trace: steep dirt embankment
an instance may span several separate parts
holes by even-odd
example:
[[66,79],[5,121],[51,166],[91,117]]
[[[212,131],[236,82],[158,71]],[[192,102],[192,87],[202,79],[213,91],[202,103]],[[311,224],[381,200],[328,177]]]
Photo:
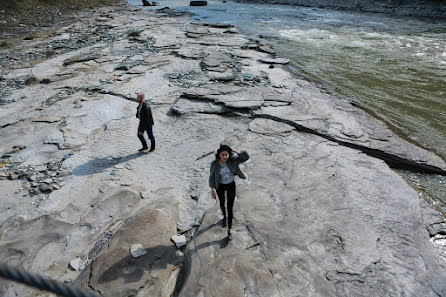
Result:
[[334,0],[235,0],[241,2],[260,3],[281,4],[303,6],[347,10],[369,12],[386,13],[394,15],[408,16],[431,17],[442,19],[446,19],[446,5],[445,1],[439,0],[420,0],[416,1],[404,0],[374,0],[370,1],[364,0],[348,0],[344,1]]
[[0,0],[0,40],[5,39],[27,33],[38,32],[46,28],[53,28],[58,22],[65,22],[74,21],[76,14],[85,9],[90,10],[105,5],[116,5],[124,2],[120,0],[43,0]]

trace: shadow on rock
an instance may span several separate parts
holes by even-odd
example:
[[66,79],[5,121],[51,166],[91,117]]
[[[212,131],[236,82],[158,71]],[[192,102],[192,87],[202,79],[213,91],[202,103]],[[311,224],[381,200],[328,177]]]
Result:
[[130,255],[120,260],[104,272],[98,279],[98,283],[105,283],[113,281],[120,277],[127,283],[138,282],[144,274],[144,270],[157,270],[166,268],[168,264],[178,264],[178,258],[175,254],[177,249],[173,246],[165,246],[160,245],[146,249],[147,254],[138,258],[134,258]]
[[[125,283],[132,283],[140,281],[141,277],[143,277],[146,271],[151,271],[165,269],[169,265],[180,266],[184,263],[185,266],[182,270],[182,275],[180,283],[184,283],[190,270],[187,263],[191,263],[190,258],[192,254],[197,252],[201,249],[217,245],[224,249],[227,245],[227,238],[217,240],[204,243],[191,249],[183,256],[179,255],[177,252],[177,248],[173,245],[167,246],[163,245],[159,245],[145,249],[147,253],[145,255],[135,258],[129,255],[119,261],[103,272],[98,279],[98,283],[101,284],[111,282],[119,278],[123,279]],[[199,231],[195,234],[194,238],[196,238],[207,231],[220,224],[221,223],[214,223]],[[193,238],[190,244],[194,244],[194,240]]]
[[137,152],[124,157],[118,158],[106,157],[100,158],[96,158],[76,167],[72,171],[72,175],[77,176],[82,176],[89,175],[102,172],[108,169],[121,163],[125,163],[125,162],[141,157],[147,154],[143,152]]

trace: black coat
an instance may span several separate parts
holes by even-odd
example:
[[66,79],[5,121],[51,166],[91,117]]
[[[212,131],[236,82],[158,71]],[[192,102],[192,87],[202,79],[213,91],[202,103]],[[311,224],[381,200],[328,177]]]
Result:
[[153,117],[152,114],[151,109],[148,103],[146,102],[144,102],[141,109],[139,116],[138,115],[138,107],[137,110],[136,117],[140,119],[140,126],[145,127],[150,127],[154,125]]

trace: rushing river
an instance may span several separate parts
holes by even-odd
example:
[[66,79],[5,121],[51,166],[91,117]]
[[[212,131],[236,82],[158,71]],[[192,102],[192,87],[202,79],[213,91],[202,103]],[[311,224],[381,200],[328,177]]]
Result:
[[[389,16],[377,14],[328,10],[305,7],[213,1],[208,1],[209,5],[205,7],[189,7],[187,0],[158,0],[161,5],[194,13],[196,19],[205,22],[218,22],[235,24],[244,34],[253,36],[262,35],[271,41],[282,55],[291,59],[293,65],[306,75],[323,83],[339,95],[356,102],[378,115],[400,131],[402,136],[417,142],[446,158],[446,21]],[[422,175],[403,174],[406,178],[421,184],[433,195],[437,197],[446,212],[446,180],[441,177],[432,179]],[[140,5],[140,0],[128,0],[131,4]]]

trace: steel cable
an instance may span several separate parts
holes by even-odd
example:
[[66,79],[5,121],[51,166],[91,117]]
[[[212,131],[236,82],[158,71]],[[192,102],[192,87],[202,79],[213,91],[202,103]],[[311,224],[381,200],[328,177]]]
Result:
[[61,296],[68,297],[103,297],[103,296],[92,291],[88,291],[73,287],[68,284],[59,282],[55,280],[41,276],[41,275],[29,272],[19,268],[10,266],[4,263],[0,263],[0,277],[17,282],[39,289],[54,293]]

